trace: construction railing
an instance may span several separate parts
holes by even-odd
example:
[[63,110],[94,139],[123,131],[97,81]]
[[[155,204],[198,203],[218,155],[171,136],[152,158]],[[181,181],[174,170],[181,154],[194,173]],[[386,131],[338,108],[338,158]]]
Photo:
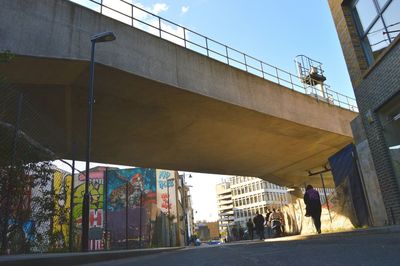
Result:
[[[209,57],[267,80],[277,83],[290,89],[310,96],[333,105],[356,112],[358,112],[358,108],[355,99],[334,91],[327,85],[324,86],[324,93],[318,92],[317,88],[304,84],[298,76],[262,61],[256,58],[189,29],[171,21],[154,14],[150,11],[124,0],[68,0],[81,5],[126,24],[144,31]],[[322,94],[325,97],[318,97]]]

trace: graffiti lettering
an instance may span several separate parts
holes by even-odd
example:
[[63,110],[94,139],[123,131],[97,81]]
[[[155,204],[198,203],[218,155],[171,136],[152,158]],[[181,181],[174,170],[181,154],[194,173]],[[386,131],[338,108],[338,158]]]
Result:
[[104,244],[102,240],[90,240],[90,250],[103,250],[104,246]]
[[160,171],[159,178],[160,179],[168,179],[170,176],[171,175],[170,172],[166,171]]
[[174,187],[174,180],[169,180],[165,181],[161,181],[157,182],[159,183],[159,188],[162,189],[169,187],[169,188]]
[[90,210],[89,219],[90,223],[90,227],[102,227],[103,225],[103,221],[102,217],[103,212],[100,208],[99,210]]
[[[103,181],[104,173],[103,171],[92,171],[94,172],[90,172],[89,177],[89,179],[94,179],[101,180],[101,182]],[[81,181],[85,181],[86,177],[84,174],[80,174],[79,176],[79,180]]]

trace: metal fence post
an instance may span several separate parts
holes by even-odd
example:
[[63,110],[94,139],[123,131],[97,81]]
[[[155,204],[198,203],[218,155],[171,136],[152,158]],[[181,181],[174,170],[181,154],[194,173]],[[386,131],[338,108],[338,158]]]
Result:
[[248,71],[247,61],[246,58],[246,54],[242,54],[244,55],[244,60],[246,71],[247,73]]
[[280,81],[279,77],[278,68],[275,67],[277,80],[279,85],[280,85]]
[[158,17],[159,23],[159,37],[162,38],[162,34],[161,23],[161,19],[162,18]]
[[125,248],[127,249],[129,248],[128,241],[128,213],[129,209],[128,204],[129,204],[128,195],[128,182],[126,182],[126,186],[125,191],[126,194],[125,199],[126,209],[125,226],[126,224],[125,233],[125,242],[126,240],[125,246],[126,244]]
[[186,39],[186,30],[187,29],[183,28],[184,40],[184,47],[187,48]]
[[142,189],[141,187],[140,194],[140,198],[139,213],[140,211],[139,216],[139,248],[141,248],[142,240],[142,200],[143,196],[142,193]]
[[103,207],[104,211],[104,224],[105,240],[104,238],[105,245],[104,245],[107,250],[108,248],[110,243],[108,243],[108,167],[106,167],[104,179],[103,189],[104,199]]
[[294,90],[294,86],[292,78],[292,74],[289,73],[291,85],[292,85],[292,89]]
[[17,115],[16,119],[14,136],[12,153],[12,157],[11,166],[14,167],[16,162],[17,146],[18,139],[18,135],[20,127],[22,109],[23,95],[22,93],[19,94],[17,110]]
[[263,67],[263,64],[261,60],[260,62],[262,75],[263,79],[265,79],[265,75]]
[[73,217],[74,199],[74,186],[75,166],[75,144],[73,144],[72,151],[72,164],[71,183],[70,203],[70,210],[69,237],[69,249],[71,253],[73,250],[73,227],[74,221]]
[[208,39],[209,38],[205,37],[206,43],[206,49],[207,55],[209,58],[209,52],[208,43]]
[[228,46],[225,46],[226,50],[227,64],[230,65],[229,58],[228,50]]
[[132,23],[131,21],[131,26],[134,27],[134,14],[133,16],[134,12],[134,5],[131,5],[131,14],[132,18],[131,16]]

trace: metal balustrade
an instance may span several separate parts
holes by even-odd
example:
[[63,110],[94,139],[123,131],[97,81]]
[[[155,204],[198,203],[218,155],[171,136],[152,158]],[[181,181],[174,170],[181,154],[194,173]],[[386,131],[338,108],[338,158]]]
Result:
[[169,20],[165,19],[131,3],[124,0],[68,0],[71,2],[81,5],[133,27],[144,31],[206,56],[270,81],[277,83],[292,90],[305,94],[316,99],[351,111],[358,112],[358,108],[355,99],[332,90],[329,85],[324,84],[324,93],[315,86],[310,86],[301,82],[299,77],[289,72],[269,64],[249,55],[182,26]]

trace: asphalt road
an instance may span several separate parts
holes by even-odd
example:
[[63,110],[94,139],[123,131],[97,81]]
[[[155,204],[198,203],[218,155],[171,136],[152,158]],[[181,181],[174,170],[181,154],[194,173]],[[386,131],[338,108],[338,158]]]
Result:
[[118,266],[133,265],[160,265],[164,266],[175,265],[243,265],[247,266],[254,265],[363,265],[400,265],[400,232],[393,232],[389,233],[378,233],[339,235],[324,235],[308,237],[287,237],[265,242],[257,241],[252,241],[228,244],[224,244],[217,246],[210,246],[206,245],[198,247],[191,247],[176,251],[125,259],[110,261],[88,265],[95,265],[99,266],[108,265]]

